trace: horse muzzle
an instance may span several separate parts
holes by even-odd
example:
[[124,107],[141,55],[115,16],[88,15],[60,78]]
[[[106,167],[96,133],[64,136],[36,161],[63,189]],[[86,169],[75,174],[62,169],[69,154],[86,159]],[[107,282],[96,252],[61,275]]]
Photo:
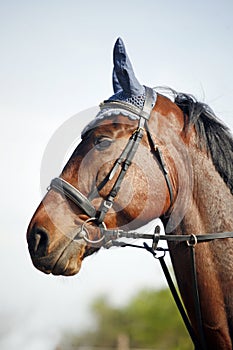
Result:
[[31,258],[34,266],[41,271],[47,274],[60,275],[70,276],[78,273],[81,267],[82,260],[85,253],[86,243],[83,239],[75,240],[71,240],[65,236],[61,239],[51,242],[50,243],[49,235],[45,229],[41,227],[34,226],[30,229],[29,227],[27,234],[27,238],[28,246]]

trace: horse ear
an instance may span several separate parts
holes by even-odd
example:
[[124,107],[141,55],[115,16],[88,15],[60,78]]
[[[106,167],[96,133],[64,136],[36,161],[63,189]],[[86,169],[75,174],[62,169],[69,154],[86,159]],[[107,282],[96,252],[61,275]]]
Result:
[[113,52],[114,71],[113,75],[115,75],[117,79],[113,82],[114,91],[121,89],[127,94],[131,96],[138,96],[144,93],[144,87],[140,84],[135,76],[132,65],[126,52],[124,44],[121,38],[118,38],[115,44]]

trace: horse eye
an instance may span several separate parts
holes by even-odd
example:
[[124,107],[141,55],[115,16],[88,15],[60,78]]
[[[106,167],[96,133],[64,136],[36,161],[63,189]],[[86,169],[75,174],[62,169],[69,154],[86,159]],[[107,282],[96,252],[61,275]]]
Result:
[[112,141],[111,139],[104,137],[100,137],[95,140],[95,145],[98,151],[99,150],[104,150],[106,149],[111,145]]

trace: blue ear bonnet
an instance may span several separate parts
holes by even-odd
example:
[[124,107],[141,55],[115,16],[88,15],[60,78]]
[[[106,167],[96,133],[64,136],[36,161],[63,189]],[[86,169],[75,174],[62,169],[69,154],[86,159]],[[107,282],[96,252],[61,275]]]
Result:
[[[138,81],[134,73],[132,65],[126,52],[124,44],[121,38],[118,38],[115,44],[113,52],[113,61],[114,65],[112,78],[113,82],[114,95],[109,98],[108,101],[123,101],[128,103],[141,109],[142,111],[146,99],[145,86],[141,85]],[[138,115],[128,111],[124,109],[107,107],[102,109],[97,115],[96,118],[85,127],[82,133],[82,136],[90,129],[96,124],[96,119],[101,119],[105,117],[109,117],[113,115],[117,115],[121,114],[133,120],[139,119]],[[155,91],[153,91],[152,102],[152,108],[156,101],[157,95]]]
[[[115,44],[113,52],[113,61],[114,65],[112,78],[113,80],[113,87],[115,94],[108,99],[111,101],[124,101],[140,108],[144,108],[143,107],[145,100],[145,87],[139,83],[134,73],[133,68],[128,56],[123,42],[121,38],[118,38]],[[154,94],[154,103],[156,100],[156,94]]]

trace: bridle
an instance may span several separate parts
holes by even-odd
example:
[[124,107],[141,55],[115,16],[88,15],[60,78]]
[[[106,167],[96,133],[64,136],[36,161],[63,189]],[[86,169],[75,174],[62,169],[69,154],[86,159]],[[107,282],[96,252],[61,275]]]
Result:
[[[100,109],[112,109],[123,110],[127,112],[132,113],[138,118],[138,126],[129,139],[124,149],[108,174],[100,184],[86,197],[76,188],[62,178],[56,178],[52,180],[48,189],[54,189],[67,197],[85,213],[89,217],[82,226],[81,231],[78,236],[83,238],[88,243],[96,247],[103,246],[111,239],[106,228],[104,221],[106,215],[112,206],[116,196],[119,192],[123,180],[132,161],[145,132],[146,132],[152,151],[157,160],[157,161],[164,176],[168,189],[170,200],[170,207],[172,206],[174,197],[172,186],[168,170],[161,151],[154,141],[150,132],[148,124],[152,110],[155,104],[154,101],[154,93],[152,88],[145,87],[145,101],[142,109],[127,102],[121,101],[107,100],[100,104]],[[103,200],[101,206],[97,211],[90,201],[97,196],[100,191],[114,176],[117,172],[120,167],[119,174],[106,199]],[[91,222],[95,223],[100,228],[102,236],[100,239],[94,241],[89,239],[88,235],[87,224]]]
[[[174,299],[182,317],[196,350],[207,350],[206,346],[203,327],[198,288],[195,258],[195,248],[198,243],[211,241],[216,239],[233,238],[233,232],[214,233],[197,235],[160,235],[160,227],[156,226],[154,233],[150,234],[114,229],[107,229],[104,220],[106,215],[112,206],[115,198],[120,190],[122,182],[131,163],[145,132],[146,132],[151,149],[157,161],[166,181],[170,199],[170,208],[172,207],[174,199],[173,190],[168,170],[161,151],[154,141],[150,132],[148,124],[152,110],[154,106],[153,91],[151,88],[145,87],[145,92],[146,96],[143,108],[136,107],[128,102],[107,100],[100,104],[101,111],[106,108],[123,110],[138,116],[138,124],[137,129],[133,132],[121,154],[104,180],[86,197],[77,189],[62,178],[55,178],[52,180],[48,190],[52,189],[57,191],[69,199],[89,217],[83,224],[79,233],[74,239],[83,239],[90,245],[98,248],[102,246],[108,248],[113,245],[123,247],[127,246],[143,248],[150,252],[155,258],[159,259],[161,265]],[[168,242],[174,242],[185,243],[190,249],[190,253],[192,268],[193,295],[200,342],[192,327],[181,300],[177,292],[168,269],[164,260],[165,253],[167,249],[158,247],[158,241],[165,240]],[[114,176],[117,172],[120,169],[116,180],[106,199],[103,199],[101,206],[98,210],[92,205],[91,200],[97,196],[99,192]],[[144,242],[144,246],[140,246],[117,241],[118,238],[123,238],[146,239],[152,239],[152,244],[151,248]],[[94,223],[100,229],[101,235],[101,239],[93,240],[90,239],[87,227],[89,223]],[[164,255],[157,257],[156,251],[162,251]]]

